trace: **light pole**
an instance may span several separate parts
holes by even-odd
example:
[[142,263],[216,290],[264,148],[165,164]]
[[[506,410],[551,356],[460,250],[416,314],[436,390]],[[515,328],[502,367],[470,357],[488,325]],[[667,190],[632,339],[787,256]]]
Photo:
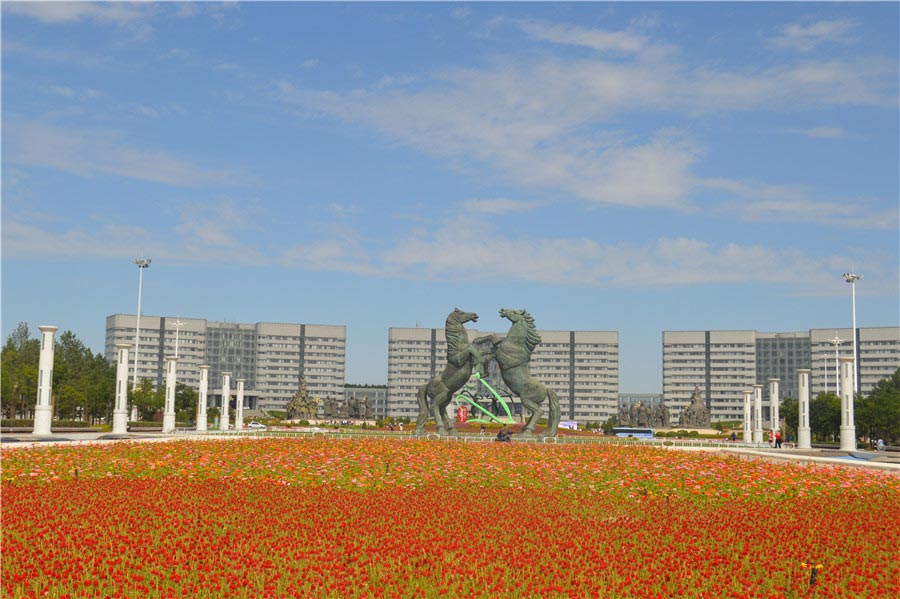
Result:
[[175,347],[174,356],[177,360],[178,356],[178,348],[179,330],[185,323],[179,320],[175,320],[172,324],[176,331],[175,340]]
[[824,385],[824,392],[827,393],[828,391],[827,371],[828,365],[827,366],[828,358],[828,353],[822,353],[821,356],[823,360],[824,369],[823,369],[825,378]]
[[[133,390],[136,391],[138,386],[138,366],[140,323],[142,288],[142,280],[143,270],[149,267],[151,259],[147,258],[133,259],[134,264],[138,266],[139,272],[139,281],[138,300],[136,320],[135,348],[134,363],[134,373]],[[133,407],[132,414],[132,419],[137,420],[136,407]]]
[[853,349],[853,385],[854,393],[859,393],[858,372],[858,360],[856,320],[855,297],[855,282],[863,278],[862,275],[850,273],[843,273],[844,280],[851,285],[852,311],[852,327]]
[[[839,362],[838,357],[839,345],[844,341],[836,336],[828,341],[834,345],[835,349],[835,395],[839,395]],[[826,374],[827,372],[827,365],[826,367]],[[826,387],[826,393],[827,391],[827,385]]]

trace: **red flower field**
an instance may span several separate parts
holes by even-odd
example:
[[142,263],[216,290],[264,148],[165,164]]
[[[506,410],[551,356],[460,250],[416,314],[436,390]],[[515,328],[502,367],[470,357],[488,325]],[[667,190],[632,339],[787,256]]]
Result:
[[716,455],[636,446],[450,443],[432,441],[281,439],[132,443],[2,450],[2,597],[23,597],[649,597],[762,598],[810,596],[810,572],[817,572],[816,597],[900,597],[900,478],[896,474],[847,467],[775,464]]

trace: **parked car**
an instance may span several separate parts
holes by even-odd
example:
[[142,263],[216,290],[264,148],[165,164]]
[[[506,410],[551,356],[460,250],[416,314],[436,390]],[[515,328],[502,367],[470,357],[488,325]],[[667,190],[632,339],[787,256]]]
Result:
[[248,429],[255,430],[266,430],[267,426],[261,423],[255,422],[256,421],[252,422],[251,422],[247,425]]

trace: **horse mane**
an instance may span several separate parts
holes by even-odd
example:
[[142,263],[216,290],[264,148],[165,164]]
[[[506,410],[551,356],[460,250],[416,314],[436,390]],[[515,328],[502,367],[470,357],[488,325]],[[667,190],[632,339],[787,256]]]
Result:
[[448,352],[455,353],[459,350],[461,341],[468,344],[468,334],[463,324],[455,318],[455,311],[447,317],[445,324],[445,336],[448,347]]
[[534,318],[525,309],[515,311],[522,316],[526,326],[525,345],[529,354],[530,355],[536,346],[541,342],[541,338],[536,329]]

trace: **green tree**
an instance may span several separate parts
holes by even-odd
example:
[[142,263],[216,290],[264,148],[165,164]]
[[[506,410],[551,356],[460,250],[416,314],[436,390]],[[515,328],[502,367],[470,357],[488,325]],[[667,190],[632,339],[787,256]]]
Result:
[[785,420],[786,433],[793,435],[793,438],[796,439],[799,425],[799,401],[795,398],[787,397],[782,400],[780,411],[780,416]]
[[175,389],[175,405],[176,419],[180,422],[196,421],[198,402],[198,392],[184,383],[177,382]]
[[839,435],[840,423],[840,398],[836,395],[832,393],[820,393],[810,404],[810,425],[812,433],[820,440],[832,440]]
[[3,415],[10,418],[20,417],[27,418],[32,416],[37,397],[37,385],[39,365],[40,343],[39,339],[32,339],[27,324],[22,321],[9,336],[2,350],[0,358],[0,397],[2,397]]
[[880,438],[891,444],[900,439],[900,368],[893,375],[876,383],[871,393],[865,397],[857,397],[854,412],[857,431],[874,439]]
[[139,420],[152,420],[158,410],[164,408],[165,394],[165,388],[154,390],[152,380],[144,378],[140,382],[138,388],[129,391],[130,403],[138,408]]
[[618,425],[618,420],[617,416],[613,416],[607,420],[603,423],[602,428],[603,433],[607,435],[611,433],[613,428]]

